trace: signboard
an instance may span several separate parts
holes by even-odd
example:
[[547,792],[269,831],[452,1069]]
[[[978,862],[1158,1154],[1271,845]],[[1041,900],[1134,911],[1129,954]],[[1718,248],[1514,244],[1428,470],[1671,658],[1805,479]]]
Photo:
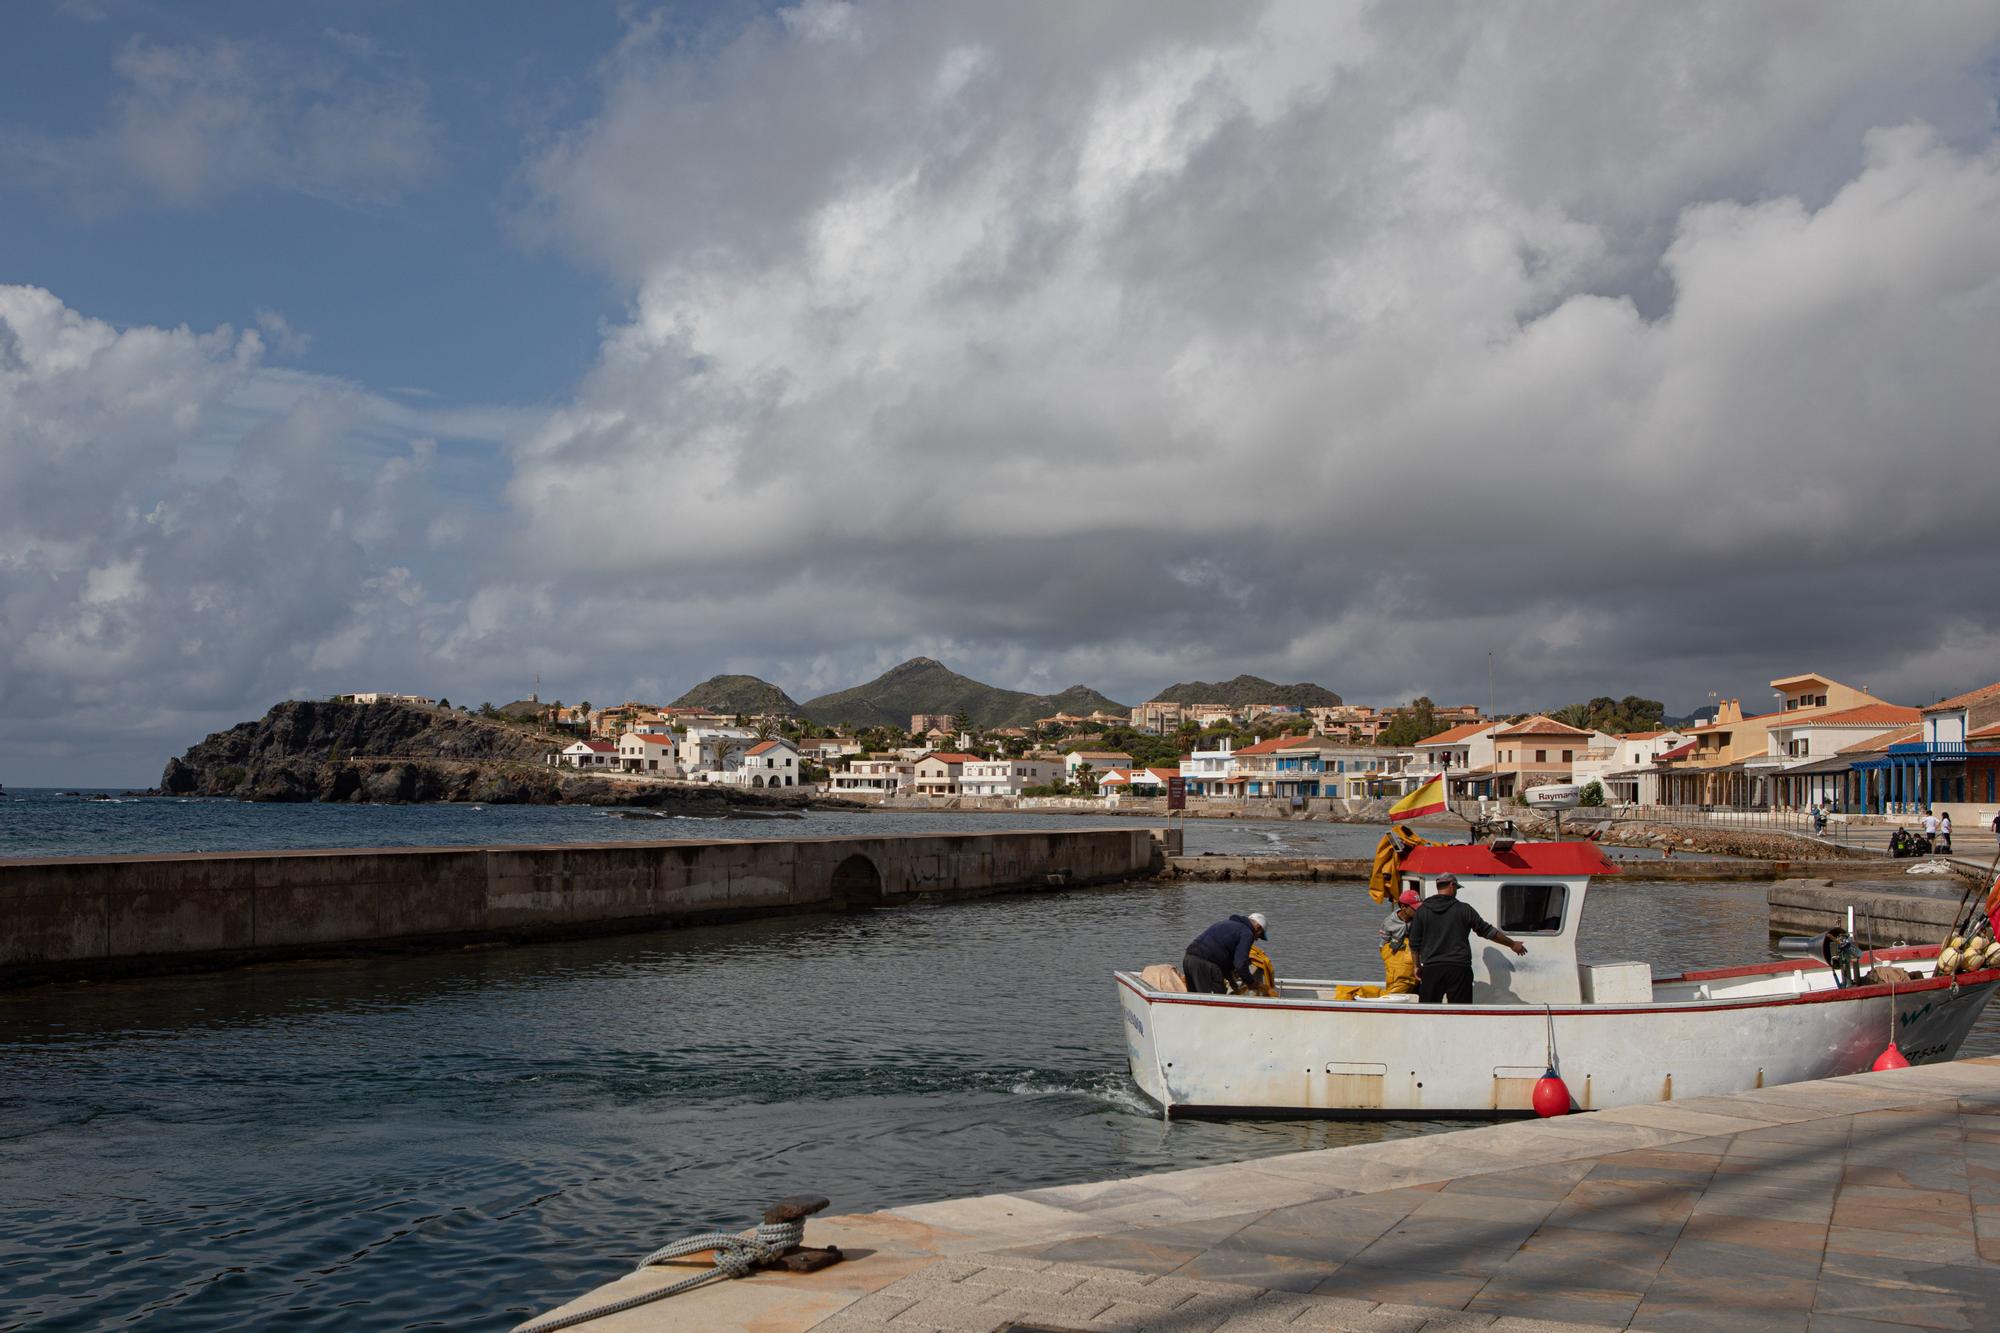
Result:
[[1574,784],[1550,784],[1527,789],[1521,796],[1527,807],[1551,810],[1573,809],[1579,806],[1581,801],[1581,788]]
[[1172,776],[1167,779],[1167,810],[1172,811],[1184,811],[1186,807],[1186,778],[1181,776]]

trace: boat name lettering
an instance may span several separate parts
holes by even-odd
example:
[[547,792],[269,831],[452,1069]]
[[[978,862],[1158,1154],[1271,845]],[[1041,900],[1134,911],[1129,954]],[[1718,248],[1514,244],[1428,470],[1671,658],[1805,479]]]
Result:
[[1126,1022],[1137,1032],[1143,1036],[1145,1032],[1144,1022],[1137,1015],[1128,1009],[1124,1014]]

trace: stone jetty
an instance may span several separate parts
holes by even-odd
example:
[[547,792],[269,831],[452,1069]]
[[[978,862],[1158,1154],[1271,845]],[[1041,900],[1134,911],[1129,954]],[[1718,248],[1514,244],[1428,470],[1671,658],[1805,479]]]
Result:
[[1121,828],[752,840],[657,841],[533,846],[410,848],[0,860],[0,987],[58,979],[102,977],[369,950],[404,950],[845,910],[1132,879],[1152,874],[1164,853],[1165,833],[1128,825]]
[[[933,1203],[810,1222],[805,1243],[840,1246],[849,1259],[815,1274],[764,1273],[717,1283],[581,1326],[592,1333],[730,1329],[840,1333],[1099,1331],[1103,1333],[1270,1333],[1291,1329],[1376,1333],[1754,1329],[1872,1333],[1894,1328],[1981,1329],[2000,1321],[2000,1059],[1978,1059],[1540,1121],[1521,1122],[1128,1179]],[[622,1278],[551,1313],[572,1313],[654,1290],[698,1268],[666,1266]],[[635,1250],[666,1238],[634,1237]]]

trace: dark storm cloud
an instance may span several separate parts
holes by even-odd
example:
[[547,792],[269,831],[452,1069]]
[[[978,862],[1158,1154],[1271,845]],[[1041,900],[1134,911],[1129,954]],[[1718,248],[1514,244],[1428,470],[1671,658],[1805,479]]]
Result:
[[[1976,676],[1998,617],[1992,594],[1922,576],[1948,531],[1980,520],[1993,433],[1997,174],[1982,58],[1995,41],[1994,7],[1893,15],[1861,6],[1740,9],[1264,6],[1153,26],[1153,9],[1055,22],[1047,12],[819,4],[750,30],[710,66],[635,42],[610,75],[604,114],[534,165],[545,221],[639,292],[593,379],[523,452],[510,497],[558,569],[680,626],[665,654],[691,671],[717,650],[815,688],[940,642],[967,668],[1042,687],[1081,678],[1136,698],[1168,679],[1247,668],[1320,678],[1355,697],[1484,696],[1486,651],[1508,664],[1514,703],[1642,687],[1687,706],[1808,664],[1907,692],[1941,667]],[[664,498],[673,516],[568,544],[614,479]],[[1878,628],[1907,614],[1924,629],[1885,648]],[[696,112],[712,134],[649,132]]]

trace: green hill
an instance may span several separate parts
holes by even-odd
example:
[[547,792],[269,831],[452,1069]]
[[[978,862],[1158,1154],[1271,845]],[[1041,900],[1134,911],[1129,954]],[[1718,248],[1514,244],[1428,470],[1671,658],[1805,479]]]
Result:
[[1285,704],[1303,707],[1336,706],[1343,702],[1341,696],[1316,684],[1304,683],[1280,685],[1246,673],[1226,682],[1195,682],[1178,683],[1156,693],[1152,701],[1188,704],[1215,703],[1236,706],[1255,704]]
[[816,722],[857,727],[878,726],[907,727],[912,716],[920,713],[965,714],[974,727],[987,728],[1030,725],[1037,718],[1060,712],[1087,713],[1095,709],[1130,711],[1124,706],[1089,688],[1077,685],[1049,697],[1001,689],[961,676],[933,659],[919,657],[905,662],[863,685],[810,700],[799,707],[799,714]]
[[691,689],[675,700],[671,706],[697,708],[713,712],[749,715],[772,714],[796,715],[800,706],[778,687],[754,676],[721,674],[712,677]]

